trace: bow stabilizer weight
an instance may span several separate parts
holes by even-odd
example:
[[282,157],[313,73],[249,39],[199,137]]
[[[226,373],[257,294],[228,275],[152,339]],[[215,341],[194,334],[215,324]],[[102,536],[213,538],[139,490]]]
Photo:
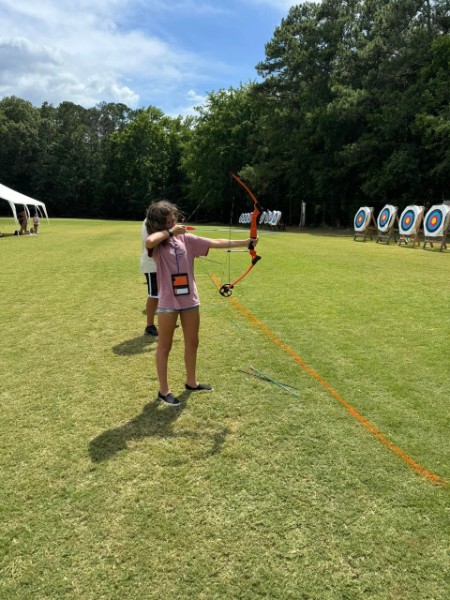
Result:
[[220,294],[224,297],[230,297],[232,294],[233,285],[232,287],[231,284],[225,284],[221,286],[219,290]]

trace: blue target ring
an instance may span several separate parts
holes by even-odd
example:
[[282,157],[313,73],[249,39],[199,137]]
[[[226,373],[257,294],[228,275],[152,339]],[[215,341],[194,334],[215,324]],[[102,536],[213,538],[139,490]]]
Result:
[[379,224],[380,226],[384,226],[388,223],[390,216],[390,209],[386,208],[380,213],[379,218]]
[[366,215],[365,211],[361,209],[357,214],[356,214],[354,223],[355,227],[355,229],[360,229],[364,224],[366,219]]
[[433,233],[437,231],[441,226],[443,222],[443,215],[441,209],[434,209],[426,218],[426,227],[429,232]]
[[413,210],[408,210],[403,216],[401,222],[401,228],[405,231],[409,231],[413,226],[416,218],[415,214]]

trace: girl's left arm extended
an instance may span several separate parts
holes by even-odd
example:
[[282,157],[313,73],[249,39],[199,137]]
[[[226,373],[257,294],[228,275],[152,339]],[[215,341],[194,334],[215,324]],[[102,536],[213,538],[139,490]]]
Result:
[[225,248],[223,249],[232,248],[239,248],[237,247],[248,248],[251,241],[254,245],[256,245],[258,240],[256,239],[249,238],[245,240],[214,239],[210,239],[210,248]]

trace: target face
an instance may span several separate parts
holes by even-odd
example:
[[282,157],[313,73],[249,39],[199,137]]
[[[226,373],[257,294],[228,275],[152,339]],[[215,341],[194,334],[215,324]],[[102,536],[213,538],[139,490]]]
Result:
[[425,217],[424,232],[427,237],[442,237],[448,228],[450,208],[446,205],[442,204],[443,205],[436,205],[432,206]]
[[378,230],[381,232],[388,232],[396,216],[397,208],[391,205],[386,205],[382,210],[378,216],[377,222]]
[[361,207],[356,214],[354,220],[354,229],[359,232],[364,231],[367,227],[370,221],[371,214],[371,210],[367,207]]
[[399,225],[399,231],[400,235],[404,235],[409,236],[416,234],[421,222],[421,217],[423,214],[424,207],[416,205],[408,205],[404,210],[401,215]]
[[415,211],[409,210],[403,215],[401,223],[402,227],[405,231],[409,231],[412,227],[416,218],[414,212]]
[[428,231],[434,233],[442,226],[443,220],[443,216],[441,210],[435,209],[428,217],[427,215],[426,226]]

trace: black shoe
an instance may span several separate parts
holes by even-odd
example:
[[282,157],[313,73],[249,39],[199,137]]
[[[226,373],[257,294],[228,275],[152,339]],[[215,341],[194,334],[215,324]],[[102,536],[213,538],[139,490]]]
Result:
[[145,335],[151,335],[155,337],[159,336],[158,335],[158,331],[155,325],[148,325],[145,329]]
[[180,406],[180,402],[171,392],[164,396],[159,391],[158,394],[158,400],[168,405],[177,407]]
[[187,384],[185,384],[185,389],[188,391],[213,391],[214,388],[211,386],[204,384],[199,384],[195,387],[192,387]]

